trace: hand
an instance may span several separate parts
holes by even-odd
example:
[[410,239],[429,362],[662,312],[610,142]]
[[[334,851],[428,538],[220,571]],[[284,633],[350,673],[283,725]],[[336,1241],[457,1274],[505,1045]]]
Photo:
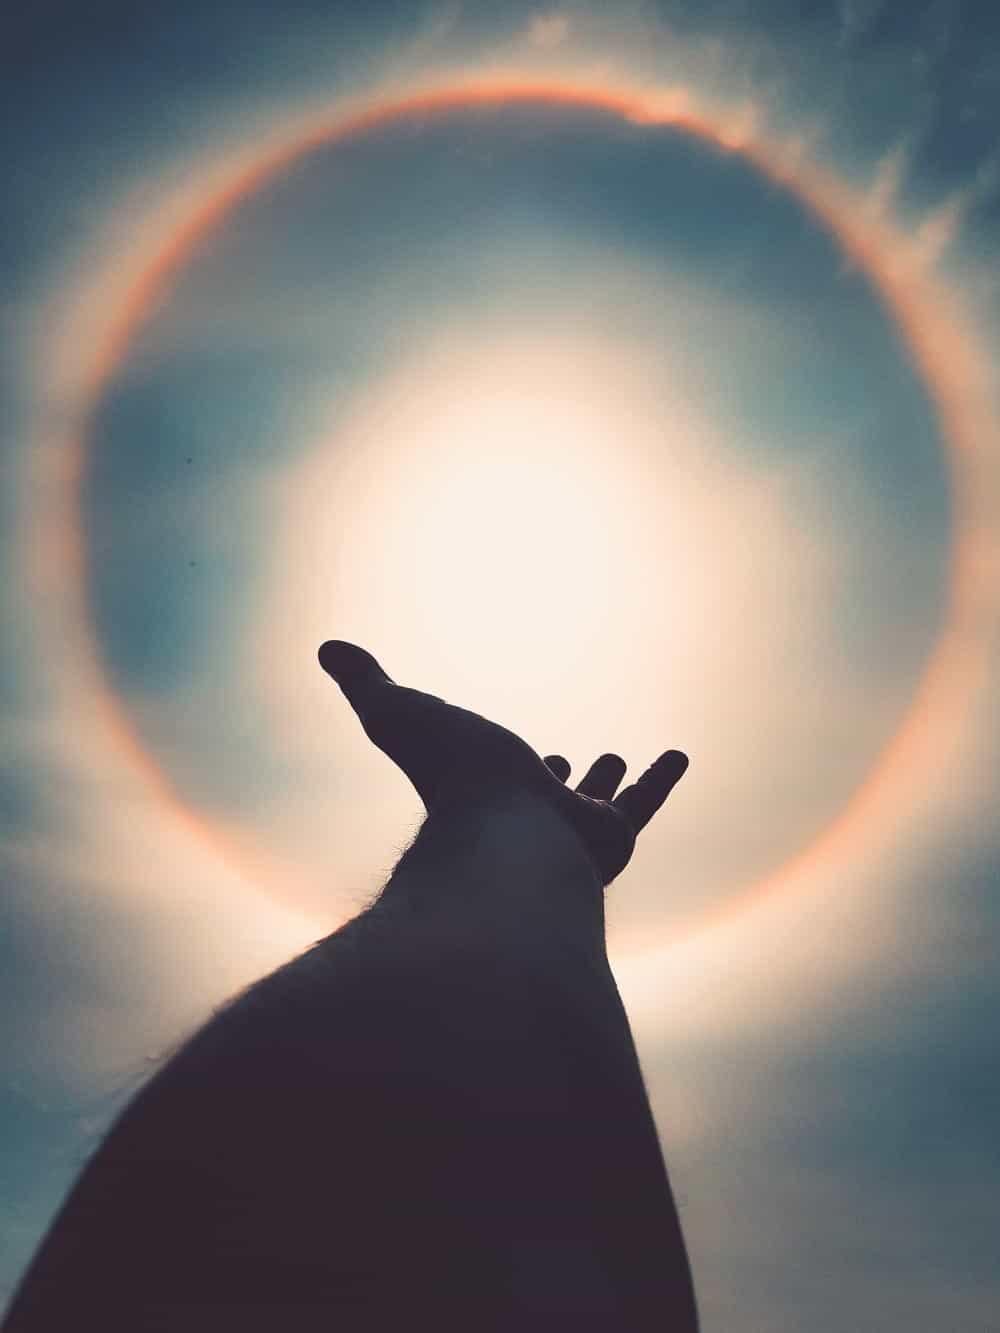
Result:
[[574,790],[565,785],[571,769],[567,760],[557,754],[543,759],[524,741],[510,731],[470,711],[449,704],[435,696],[395,684],[369,652],[343,641],[329,640],[319,650],[320,665],[338,683],[372,742],[392,759],[410,779],[430,814],[465,807],[517,790],[532,792],[563,815],[577,832],[589,852],[604,886],[612,881],[630,860],[637,835],[656,813],[688,766],[686,755],[672,750],[662,754],[636,782],[615,795],[627,766],[617,754],[601,755]]

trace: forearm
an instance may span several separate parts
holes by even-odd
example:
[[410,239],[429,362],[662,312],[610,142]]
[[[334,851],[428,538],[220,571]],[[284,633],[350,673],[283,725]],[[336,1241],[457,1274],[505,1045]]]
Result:
[[[528,801],[516,800],[485,812],[475,826],[430,820],[391,878],[373,916],[422,942],[424,964],[413,977],[416,988],[441,989],[436,1011],[442,1059],[495,1107],[483,1122],[492,1124],[489,1151],[525,1192],[534,1191],[535,1227],[522,1226],[519,1261],[537,1284],[552,1259],[552,1245],[576,1256],[578,1282],[583,1282],[582,1266],[603,1274],[613,1290],[630,1289],[636,1328],[653,1327],[690,1331],[697,1326],[687,1256],[628,1020],[605,954],[603,888],[574,834],[551,812]],[[599,1305],[605,1296],[594,1290],[590,1298]]]
[[[355,1297],[394,1318],[416,1304],[442,1328],[473,1327],[482,1313],[497,1314],[512,1331],[540,1312],[600,1314],[628,1329],[694,1328],[686,1259],[632,1041],[603,947],[603,889],[573,833],[545,808],[516,799],[454,821],[444,814],[427,821],[373,908],[245,993],[197,1034],[132,1105],[91,1164],[30,1280],[11,1329],[42,1330],[72,1311],[88,1317],[115,1293],[114,1331],[148,1328],[149,1301],[187,1301],[191,1311],[226,1308],[226,1302],[315,1299],[333,1316]],[[285,1310],[283,1327],[298,1327]]]

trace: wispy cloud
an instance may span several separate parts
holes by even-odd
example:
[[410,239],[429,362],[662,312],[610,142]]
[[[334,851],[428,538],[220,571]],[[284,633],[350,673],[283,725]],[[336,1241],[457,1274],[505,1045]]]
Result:
[[549,49],[561,45],[570,34],[572,23],[571,17],[563,12],[534,16],[529,25],[528,38],[532,45],[545,49]]
[[839,0],[840,34],[841,45],[849,46],[863,39],[874,26],[887,8],[888,0]]

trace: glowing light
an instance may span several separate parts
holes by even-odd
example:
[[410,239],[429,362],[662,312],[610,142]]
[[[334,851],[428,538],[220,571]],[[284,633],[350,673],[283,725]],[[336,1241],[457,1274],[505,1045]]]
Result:
[[921,759],[950,727],[972,689],[982,663],[984,590],[980,552],[983,528],[978,505],[974,469],[982,442],[993,428],[987,370],[952,298],[928,271],[926,244],[911,245],[884,216],[873,217],[854,192],[798,154],[788,155],[780,144],[770,143],[752,117],[717,115],[698,107],[685,91],[507,82],[449,87],[382,102],[301,128],[270,153],[211,183],[187,220],[164,235],[155,229],[139,238],[138,277],[108,317],[87,375],[80,433],[58,478],[63,505],[56,532],[46,532],[34,568],[51,575],[51,550],[61,552],[61,571],[76,593],[73,614],[75,680],[86,681],[114,739],[168,805],[192,827],[212,837],[256,875],[262,871],[260,852],[233,831],[208,828],[185,804],[141,746],[122,707],[108,687],[87,609],[83,586],[84,556],[78,516],[78,494],[83,465],[87,416],[125,354],[136,328],[205,232],[221,222],[239,200],[313,147],[407,115],[517,101],[604,109],[639,123],[670,124],[743,153],[763,174],[794,191],[837,237],[846,254],[873,278],[932,391],[950,449],[958,514],[949,620],[901,730],[849,804],[811,847],[804,849],[779,872],[743,896],[743,902],[788,883],[808,865],[872,831],[872,815],[888,813],[922,775]]
[[[588,673],[612,675],[612,656],[640,633],[650,582],[623,572],[663,566],[664,492],[652,490],[642,457],[665,452],[663,433],[679,437],[692,429],[678,406],[673,414],[652,394],[638,367],[626,367],[623,353],[578,338],[553,345],[521,336],[465,354],[450,345],[421,355],[372,394],[332,441],[319,445],[287,482],[275,507],[280,534],[261,611],[278,641],[304,650],[333,615],[361,638],[374,636],[393,657],[419,643],[422,676],[433,675],[442,690],[506,707],[565,679],[566,663],[587,661]],[[682,621],[680,590],[665,572],[655,580],[656,595]],[[269,696],[288,668],[261,643]],[[278,707],[296,712],[296,691],[290,679]],[[288,587],[299,589],[293,616],[283,608]],[[659,620],[648,630],[659,643]]]

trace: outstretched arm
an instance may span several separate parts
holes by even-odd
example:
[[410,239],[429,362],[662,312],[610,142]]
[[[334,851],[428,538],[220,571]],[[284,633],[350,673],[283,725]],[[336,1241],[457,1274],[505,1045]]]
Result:
[[333,642],[320,653],[374,742],[407,772],[428,807],[428,818],[374,907],[240,996],[196,1034],[129,1105],[79,1179],[29,1270],[3,1327],[10,1333],[94,1325],[110,1333],[313,1333],[331,1328],[372,1332],[414,1322],[444,1330],[626,1329],[692,1332],[697,1323],[686,1254],[632,1040],[604,950],[603,887],[627,864],[638,831],[664,800],[687,761],[669,751],[636,784],[615,795],[625,765],[613,755],[600,758],[574,792],[564,759],[543,759],[511,732],[430,695],[396,686],[363,650]]
[[408,774],[428,809],[428,820],[382,895],[387,921],[407,921],[406,937],[419,942],[419,975],[426,979],[432,958],[445,985],[431,1028],[440,1035],[451,1032],[445,1062],[462,1071],[463,1090],[481,1103],[471,1122],[474,1158],[466,1171],[453,1171],[445,1194],[462,1197],[460,1179],[475,1183],[466,1199],[467,1229],[479,1256],[507,1254],[510,1328],[552,1311],[582,1325],[691,1333],[698,1324],[688,1259],[630,1029],[605,953],[603,891],[630,860],[637,837],[687,768],[686,755],[668,750],[635,783],[618,793],[626,765],[617,754],[597,758],[574,791],[565,786],[571,767],[561,755],[541,759],[522,739],[480,716],[392,682],[372,656],[351,645],[334,641],[320,649],[320,662],[340,685],[371,739]]

